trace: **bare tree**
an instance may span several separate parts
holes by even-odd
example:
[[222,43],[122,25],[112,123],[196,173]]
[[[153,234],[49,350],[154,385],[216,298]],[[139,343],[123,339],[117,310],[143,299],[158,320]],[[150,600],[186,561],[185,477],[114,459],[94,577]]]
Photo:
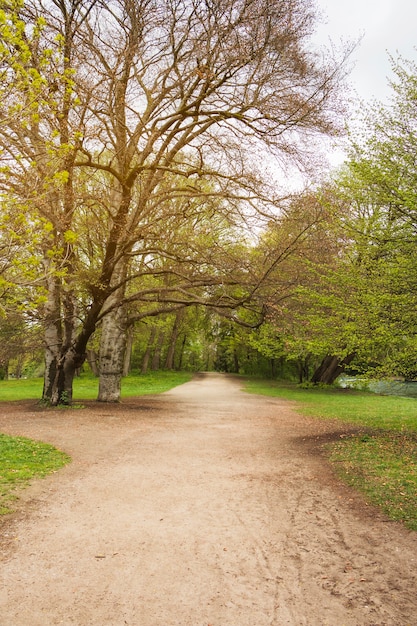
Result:
[[[339,109],[337,98],[346,55],[338,60],[321,57],[308,43],[316,20],[311,0],[83,0],[30,0],[12,19],[21,43],[9,40],[1,62],[7,79],[1,116],[0,140],[10,165],[2,187],[25,200],[53,226],[45,250],[45,278],[48,295],[45,311],[46,364],[44,398],[53,404],[71,400],[74,371],[84,361],[87,343],[101,319],[106,342],[101,353],[113,359],[109,346],[117,343],[124,330],[123,307],[134,300],[155,302],[155,310],[204,302],[214,307],[237,307],[247,302],[251,284],[260,280],[240,268],[235,277],[225,266],[219,272],[220,253],[207,254],[204,263],[196,257],[202,246],[187,249],[176,240],[175,232],[199,215],[199,204],[215,198],[212,210],[250,230],[258,219],[271,220],[280,199],[257,165],[267,158],[299,157],[319,134],[336,132]],[[98,229],[102,235],[100,257],[87,263],[79,248],[81,236],[75,229],[89,222],[87,185],[101,190]],[[166,276],[162,285],[136,290],[139,278],[159,274]],[[225,287],[243,279],[249,289],[242,296]],[[132,271],[132,258],[142,258],[142,271]],[[161,269],[157,257],[172,260]],[[17,72],[23,75],[19,85],[11,80]],[[26,114],[17,118],[16,102]],[[29,110],[37,102],[36,116]]]

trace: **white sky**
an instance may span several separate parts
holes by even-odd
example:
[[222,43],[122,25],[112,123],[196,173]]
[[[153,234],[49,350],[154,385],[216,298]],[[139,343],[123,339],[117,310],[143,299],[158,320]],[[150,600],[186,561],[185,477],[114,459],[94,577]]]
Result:
[[368,102],[375,98],[379,101],[387,102],[390,92],[386,79],[392,76],[388,53],[397,58],[398,54],[407,59],[417,60],[417,0],[316,0],[319,10],[323,12],[323,21],[328,22],[321,25],[318,30],[318,36],[324,43],[330,39],[337,45],[342,40],[355,40],[362,35],[362,41],[353,54],[352,61],[355,65],[350,75],[350,82],[361,99]]
[[[395,78],[392,72],[389,55],[396,59],[400,56],[405,59],[417,61],[417,0],[315,0],[318,10],[321,14],[320,21],[313,40],[319,44],[329,47],[331,42],[337,47],[343,42],[361,41],[350,57],[349,65],[352,69],[348,77],[352,96],[357,95],[358,103],[351,107],[351,119],[347,120],[350,127],[355,126],[355,121],[359,121],[360,102],[368,104],[375,100],[388,104],[393,92],[388,83],[389,78]],[[326,147],[326,155],[330,166],[339,166],[347,157],[341,144]]]

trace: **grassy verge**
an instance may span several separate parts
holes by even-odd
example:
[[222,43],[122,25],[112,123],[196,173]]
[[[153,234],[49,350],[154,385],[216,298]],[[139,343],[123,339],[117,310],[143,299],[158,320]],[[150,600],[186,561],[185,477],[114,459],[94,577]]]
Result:
[[[122,398],[161,393],[190,380],[192,376],[192,373],[184,372],[159,371],[147,374],[135,375],[130,375],[122,380]],[[40,377],[35,379],[27,379],[0,381],[0,401],[37,400],[41,398],[43,381]],[[97,398],[98,390],[98,379],[88,374],[83,374],[79,377],[75,378],[74,383],[73,397],[75,401],[82,400],[93,400]]]
[[42,477],[56,471],[70,461],[70,457],[50,445],[21,437],[16,437],[0,434],[0,515],[12,512],[10,505],[17,497],[17,491],[28,484],[32,478]]
[[392,396],[380,396],[375,394],[351,390],[331,388],[327,389],[303,389],[293,385],[281,384],[274,381],[250,380],[245,383],[245,389],[250,392],[283,398],[297,402],[296,410],[303,414],[323,419],[336,419],[348,424],[359,426],[361,433],[344,438],[329,447],[329,458],[333,465],[337,474],[348,484],[362,492],[370,502],[379,506],[392,519],[402,521],[410,529],[417,530],[417,400]]

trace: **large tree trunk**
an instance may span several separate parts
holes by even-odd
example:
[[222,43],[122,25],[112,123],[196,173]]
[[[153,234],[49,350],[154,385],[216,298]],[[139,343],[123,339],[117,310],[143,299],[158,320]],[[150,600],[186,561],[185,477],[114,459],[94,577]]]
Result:
[[73,293],[70,288],[63,294],[62,286],[59,279],[55,275],[53,266],[46,259],[45,264],[48,276],[47,282],[48,298],[45,307],[44,329],[45,351],[45,367],[42,400],[46,403],[53,406],[61,404],[67,405],[71,404],[73,395],[73,382],[76,372],[82,365],[86,357],[85,351],[87,342],[93,331],[95,326],[93,318],[89,318],[84,327],[77,337],[77,317],[76,301]]
[[72,347],[62,352],[59,356],[51,355],[49,350],[46,355],[50,357],[45,363],[44,386],[42,400],[52,406],[62,405],[71,405],[73,397],[73,382],[77,370],[83,363],[85,359],[85,355],[77,353],[76,348]]
[[125,307],[119,306],[104,317],[103,321],[99,357],[99,386],[98,401],[105,402],[119,402],[121,393],[121,384],[126,346],[126,341],[127,319]]
[[[48,310],[46,317],[45,336],[45,368],[43,393],[42,397],[43,401],[53,406],[61,404],[71,404],[73,396],[73,381],[76,373],[86,360],[86,348],[88,341],[94,332],[96,323],[101,307],[100,302],[92,306],[84,323],[77,333],[76,324],[76,315],[72,314],[61,320],[59,310],[55,308],[55,314],[52,305]],[[52,302],[52,292],[48,302]],[[64,332],[61,331],[64,326]]]
[[121,284],[122,286],[114,290],[107,300],[105,308],[108,312],[103,317],[99,356],[99,384],[98,401],[105,402],[120,402],[121,386],[127,337],[127,308],[122,304],[125,294],[125,281],[128,269],[128,262],[127,258],[122,258],[114,269],[111,281],[111,285]]
[[339,375],[343,372],[345,368],[355,357],[355,353],[351,353],[342,359],[336,356],[327,355],[322,361],[319,367],[315,371],[311,379],[311,382],[316,383],[333,384]]

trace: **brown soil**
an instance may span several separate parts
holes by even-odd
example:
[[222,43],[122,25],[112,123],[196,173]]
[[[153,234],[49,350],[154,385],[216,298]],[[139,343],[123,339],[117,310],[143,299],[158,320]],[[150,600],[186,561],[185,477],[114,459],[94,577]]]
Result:
[[24,490],[17,512],[2,521],[2,579],[0,589],[0,626],[47,626],[59,624],[82,626],[417,626],[416,568],[417,535],[390,521],[335,479],[321,451],[324,440],[340,435],[341,425],[300,417],[286,401],[245,394],[236,379],[210,373],[160,396],[132,399],[116,406],[89,402],[85,409],[62,411],[38,410],[30,403],[0,404],[0,431],[48,441],[72,455],[71,465]]

